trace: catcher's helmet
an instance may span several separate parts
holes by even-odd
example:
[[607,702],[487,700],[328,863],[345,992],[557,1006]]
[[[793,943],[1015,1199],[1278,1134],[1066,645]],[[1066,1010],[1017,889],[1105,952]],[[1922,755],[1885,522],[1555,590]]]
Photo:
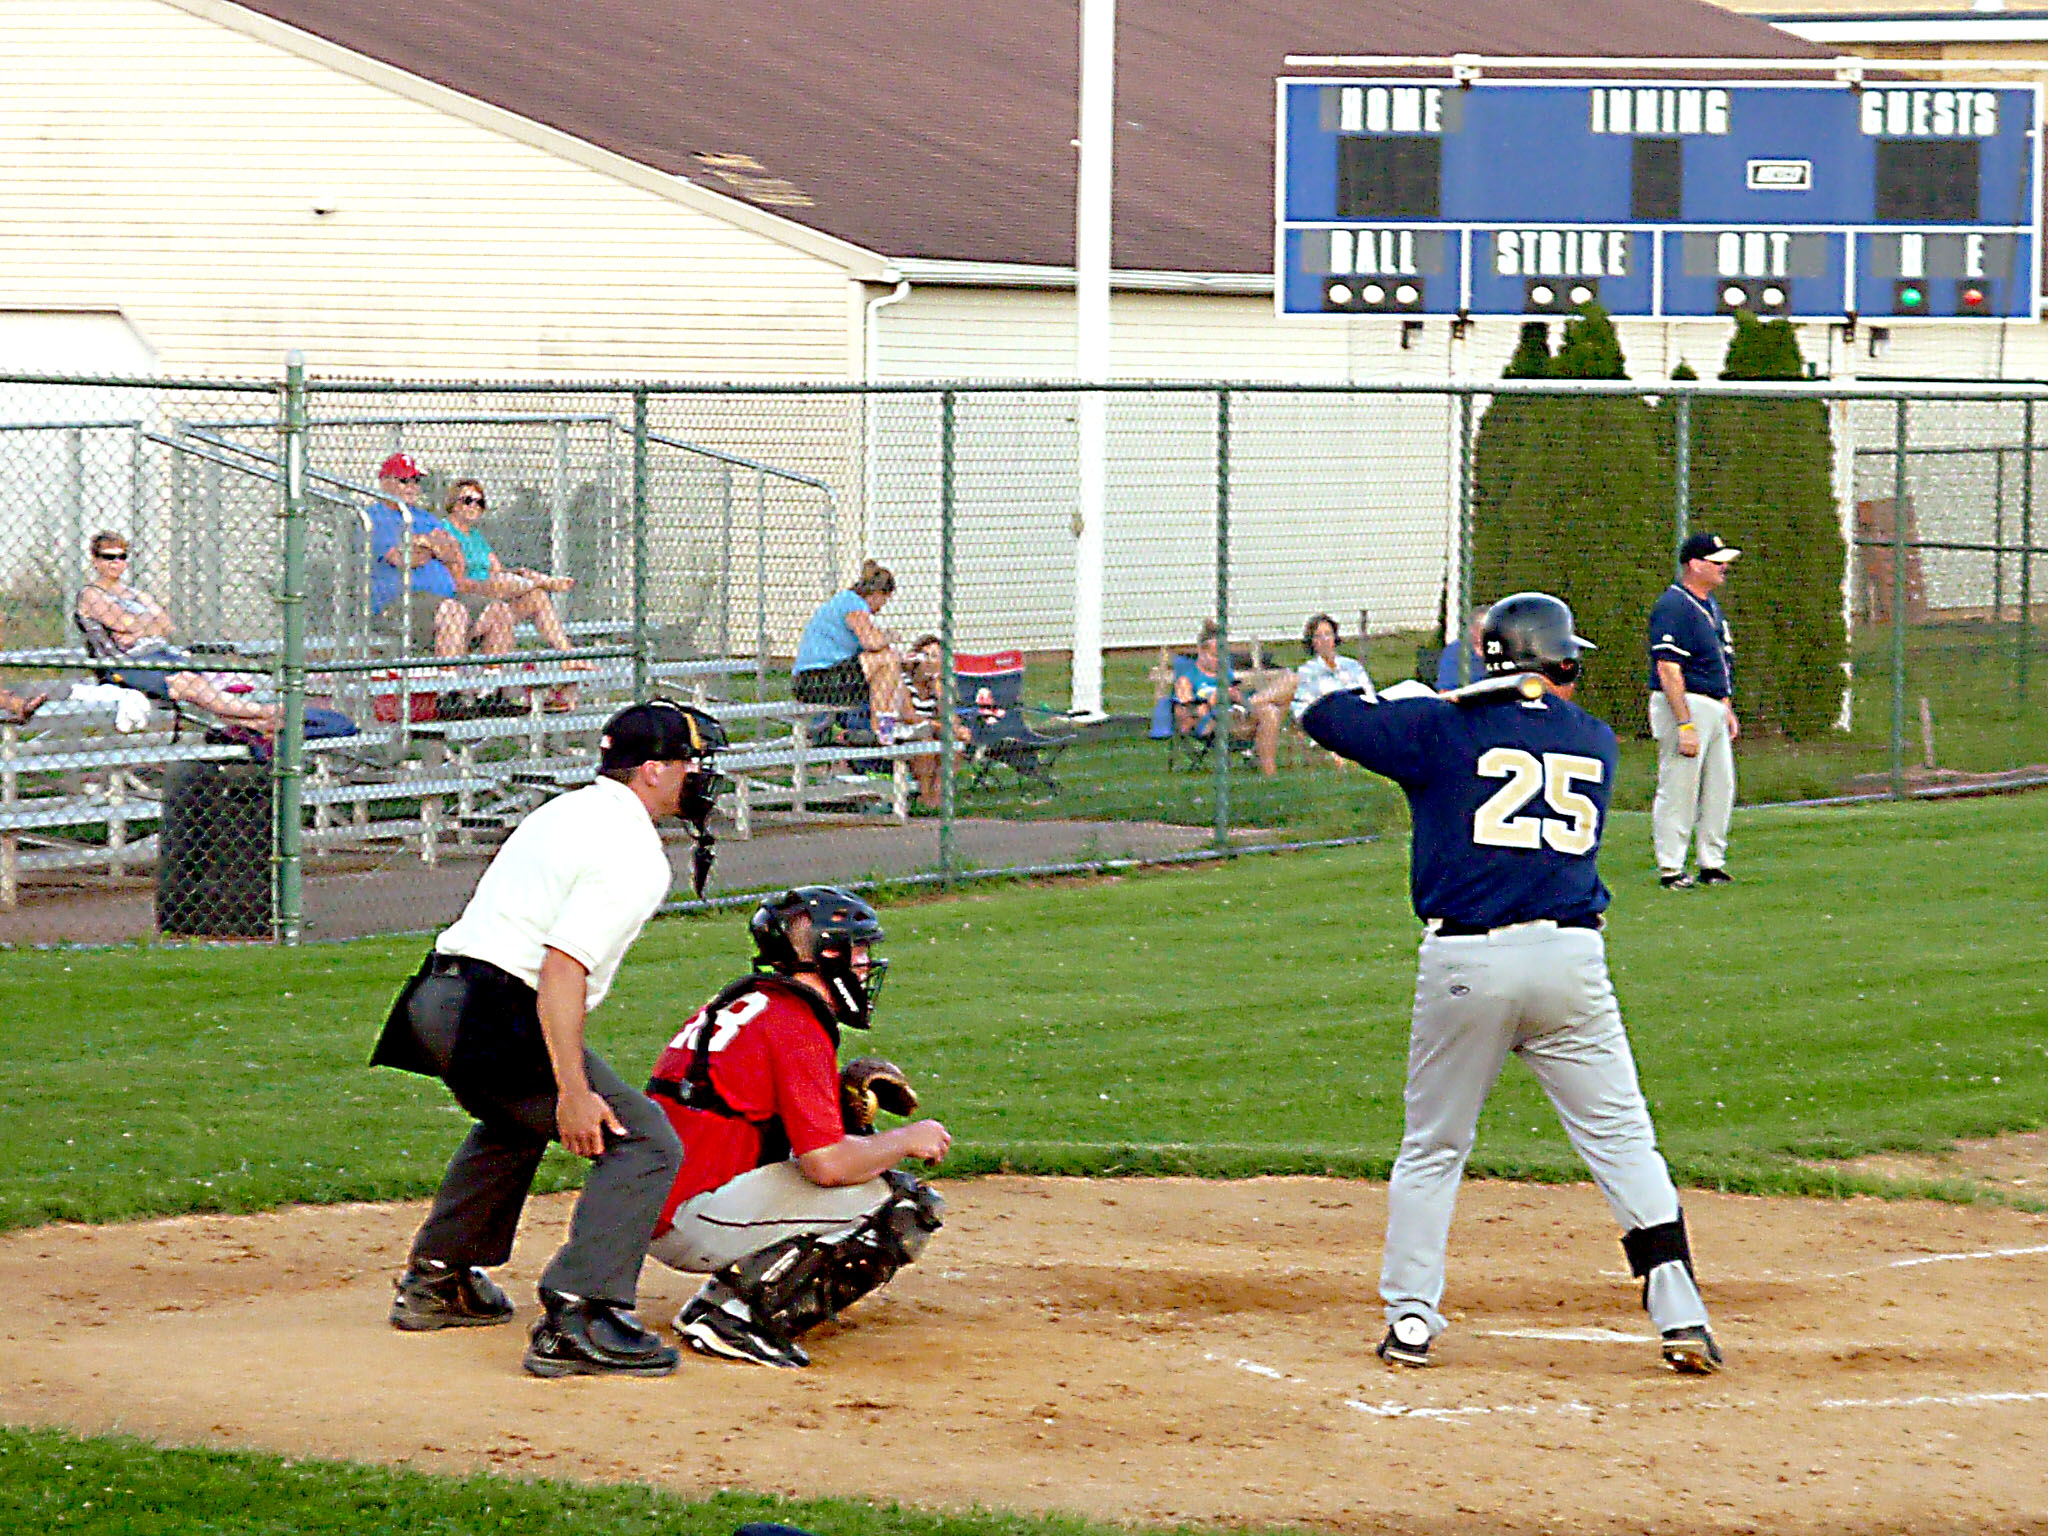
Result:
[[[827,986],[838,1021],[852,1027],[868,1029],[889,961],[870,956],[865,977],[855,971],[851,953],[855,944],[874,945],[886,938],[877,913],[869,904],[846,890],[828,885],[793,888],[760,903],[749,924],[756,946],[755,968],[790,976],[800,971],[814,971]],[[812,956],[800,953],[789,929],[798,916],[808,920]]]
[[1552,595],[1527,591],[1504,598],[1489,608],[1482,625],[1481,653],[1488,676],[1535,672],[1562,686],[1578,681],[1581,654],[1598,648],[1574,632],[1574,618],[1568,605]]

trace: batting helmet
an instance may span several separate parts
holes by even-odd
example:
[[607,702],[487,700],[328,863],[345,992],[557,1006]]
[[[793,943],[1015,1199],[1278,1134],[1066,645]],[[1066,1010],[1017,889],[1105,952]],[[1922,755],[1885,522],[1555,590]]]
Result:
[[1562,686],[1576,682],[1581,672],[1581,654],[1598,648],[1574,632],[1574,618],[1568,605],[1552,595],[1526,591],[1502,599],[1488,610],[1482,626],[1481,653],[1488,676],[1535,672]]
[[[854,971],[852,947],[878,944],[886,937],[877,913],[869,904],[838,886],[808,886],[791,889],[760,903],[749,925],[757,950],[755,968],[787,975],[812,970],[825,982],[840,1023],[867,1029],[888,967],[888,960],[870,957],[865,976]],[[808,920],[811,954],[801,954],[790,931],[792,922],[800,917]]]

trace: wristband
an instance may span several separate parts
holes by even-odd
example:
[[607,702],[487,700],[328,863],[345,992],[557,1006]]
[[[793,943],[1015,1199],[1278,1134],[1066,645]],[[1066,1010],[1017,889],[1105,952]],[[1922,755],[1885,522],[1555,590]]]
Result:
[[1697,729],[1695,722],[1689,720],[1678,723],[1677,729],[1681,731],[1692,731]]

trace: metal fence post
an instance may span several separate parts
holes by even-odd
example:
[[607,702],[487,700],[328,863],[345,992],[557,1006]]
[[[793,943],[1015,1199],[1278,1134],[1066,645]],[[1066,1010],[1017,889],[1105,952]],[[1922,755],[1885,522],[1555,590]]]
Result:
[[1230,391],[1225,388],[1217,392],[1216,417],[1216,623],[1218,630],[1218,670],[1217,691],[1210,718],[1215,761],[1214,816],[1215,845],[1220,851],[1228,848],[1230,816],[1231,702],[1233,679],[1229,617],[1230,495]]
[[1674,408],[1674,560],[1689,534],[1691,459],[1691,421],[1692,399],[1691,394],[1681,394],[1676,397]]
[[1460,396],[1460,422],[1458,479],[1459,567],[1454,592],[1455,612],[1449,614],[1447,643],[1456,645],[1458,684],[1462,686],[1475,680],[1471,673],[1475,658],[1467,641],[1470,611],[1473,606],[1473,567],[1475,543],[1476,437],[1476,402],[1469,390]]
[[2003,620],[2004,570],[2006,547],[2006,537],[2003,500],[2005,487],[2005,461],[2006,447],[2000,443],[1994,449],[1994,477],[1993,498],[1994,524],[1993,597],[1991,619],[1994,627]]
[[305,492],[308,419],[303,355],[295,350],[288,355],[284,404],[283,569],[278,596],[281,612],[280,688],[284,713],[274,750],[276,936],[288,946],[300,942],[302,923],[302,800],[306,666],[306,608],[307,510]]
[[717,656],[730,656],[733,572],[733,465],[721,464],[721,533],[719,621]]
[[955,860],[956,768],[954,726],[957,719],[957,687],[954,672],[956,460],[956,393],[948,389],[941,396],[940,528],[940,604],[941,682],[938,713],[938,738],[941,744],[941,798],[939,846],[941,883],[949,887],[954,879]]
[[1894,455],[1892,649],[1892,713],[1890,737],[1890,786],[1893,799],[1904,798],[1904,753],[1906,698],[1906,634],[1908,587],[1906,572],[1907,547],[1906,528],[1908,401],[1902,396],[1896,403]]
[[648,391],[644,385],[633,390],[633,549],[632,586],[633,636],[633,698],[640,701],[648,698],[649,652],[648,600],[649,529]]
[[2032,575],[2034,537],[2033,527],[2035,429],[2035,402],[2030,398],[2024,406],[2024,439],[2021,482],[2021,549],[2018,644],[2016,656],[2015,684],[2018,698],[2023,703],[2027,695],[2031,637]]

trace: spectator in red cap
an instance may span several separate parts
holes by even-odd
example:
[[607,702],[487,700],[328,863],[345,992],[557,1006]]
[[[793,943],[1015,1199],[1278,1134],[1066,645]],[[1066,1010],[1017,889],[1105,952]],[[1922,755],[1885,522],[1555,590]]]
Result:
[[395,451],[379,467],[378,486],[382,499],[370,507],[372,555],[371,604],[375,626],[406,638],[408,651],[456,658],[468,654],[474,641],[487,652],[502,653],[512,650],[514,620],[509,606],[484,592],[459,593],[452,573],[463,565],[462,551],[443,522],[417,501],[423,476],[411,455]]

